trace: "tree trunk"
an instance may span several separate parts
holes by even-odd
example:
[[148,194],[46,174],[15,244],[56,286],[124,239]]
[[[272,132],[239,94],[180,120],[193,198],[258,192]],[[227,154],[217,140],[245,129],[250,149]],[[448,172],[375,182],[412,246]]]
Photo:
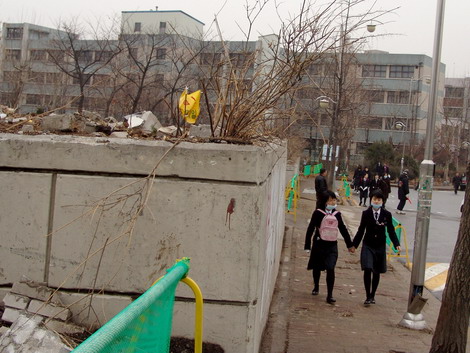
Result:
[[[433,338],[430,353],[466,353],[466,348],[470,310],[470,192],[468,187],[465,194],[465,199],[464,208],[462,213],[458,236],[450,266],[437,324]],[[470,163],[467,167],[467,176],[470,172]]]

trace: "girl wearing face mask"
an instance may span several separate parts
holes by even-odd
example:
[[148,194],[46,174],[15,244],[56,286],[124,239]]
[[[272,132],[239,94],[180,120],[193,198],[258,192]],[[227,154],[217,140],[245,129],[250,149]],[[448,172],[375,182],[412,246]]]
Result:
[[364,237],[364,239],[361,251],[361,268],[364,272],[363,277],[366,294],[365,307],[375,303],[375,295],[380,279],[380,274],[385,273],[387,269],[386,258],[386,237],[385,230],[387,230],[391,241],[397,250],[400,251],[400,244],[395,232],[394,226],[393,226],[391,213],[382,207],[384,198],[381,191],[376,191],[372,194],[371,203],[371,207],[362,212],[361,221],[353,242],[354,248],[357,248]]
[[[311,294],[315,296],[319,294],[319,286],[321,271],[326,270],[327,295],[326,300],[328,304],[333,304],[337,301],[333,296],[333,290],[335,279],[335,268],[338,256],[338,250],[336,238],[338,232],[343,237],[350,252],[354,252],[350,235],[342,219],[340,212],[336,211],[336,205],[337,201],[335,193],[328,190],[324,196],[325,203],[322,208],[314,211],[311,218],[306,234],[304,249],[310,253],[307,269],[312,271],[314,286]],[[326,216],[328,218],[324,220],[329,222],[322,222]],[[329,228],[324,224],[329,223]],[[329,232],[328,237],[325,235]]]

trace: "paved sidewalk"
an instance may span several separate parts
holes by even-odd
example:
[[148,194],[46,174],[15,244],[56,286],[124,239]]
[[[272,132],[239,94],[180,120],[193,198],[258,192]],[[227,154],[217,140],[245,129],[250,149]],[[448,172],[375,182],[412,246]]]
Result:
[[[353,254],[348,253],[343,240],[338,241],[339,255],[336,271],[336,278],[334,296],[337,300],[336,305],[326,304],[326,285],[324,272],[320,281],[320,295],[312,297],[311,292],[313,287],[312,272],[306,270],[308,256],[303,249],[306,229],[315,204],[315,193],[303,193],[307,189],[314,190],[313,179],[301,180],[301,189],[302,193],[297,212],[297,222],[293,221],[293,215],[286,215],[286,234],[280,270],[267,327],[260,351],[262,353],[298,353],[302,352],[343,353],[427,353],[431,344],[433,329],[436,323],[441,303],[426,290],[424,296],[429,299],[422,312],[429,327],[426,331],[411,330],[397,326],[406,311],[410,279],[410,271],[393,258],[389,263],[389,271],[381,276],[381,280],[375,299],[378,304],[364,307],[365,294],[359,260],[360,248]],[[355,206],[343,205],[338,207],[342,213],[352,237],[355,235],[363,208]],[[466,350],[470,353],[470,343]]]

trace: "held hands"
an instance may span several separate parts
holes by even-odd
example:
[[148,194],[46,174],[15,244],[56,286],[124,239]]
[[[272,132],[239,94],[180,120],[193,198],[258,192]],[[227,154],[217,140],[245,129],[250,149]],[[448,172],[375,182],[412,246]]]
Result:
[[400,246],[396,247],[396,248],[398,255],[399,255],[401,251],[401,247]]
[[348,247],[348,251],[352,254],[356,253],[355,252],[355,249],[357,249],[353,246],[349,248]]

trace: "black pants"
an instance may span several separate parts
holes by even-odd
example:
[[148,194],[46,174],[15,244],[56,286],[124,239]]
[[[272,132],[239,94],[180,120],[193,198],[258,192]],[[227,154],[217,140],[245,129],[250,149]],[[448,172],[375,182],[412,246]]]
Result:
[[324,197],[322,193],[316,193],[316,209],[323,209],[324,205]]
[[454,192],[456,195],[459,187],[459,185],[458,184],[454,184]]
[[405,205],[406,201],[406,199],[400,199],[399,203],[397,207],[398,210],[402,211]]

